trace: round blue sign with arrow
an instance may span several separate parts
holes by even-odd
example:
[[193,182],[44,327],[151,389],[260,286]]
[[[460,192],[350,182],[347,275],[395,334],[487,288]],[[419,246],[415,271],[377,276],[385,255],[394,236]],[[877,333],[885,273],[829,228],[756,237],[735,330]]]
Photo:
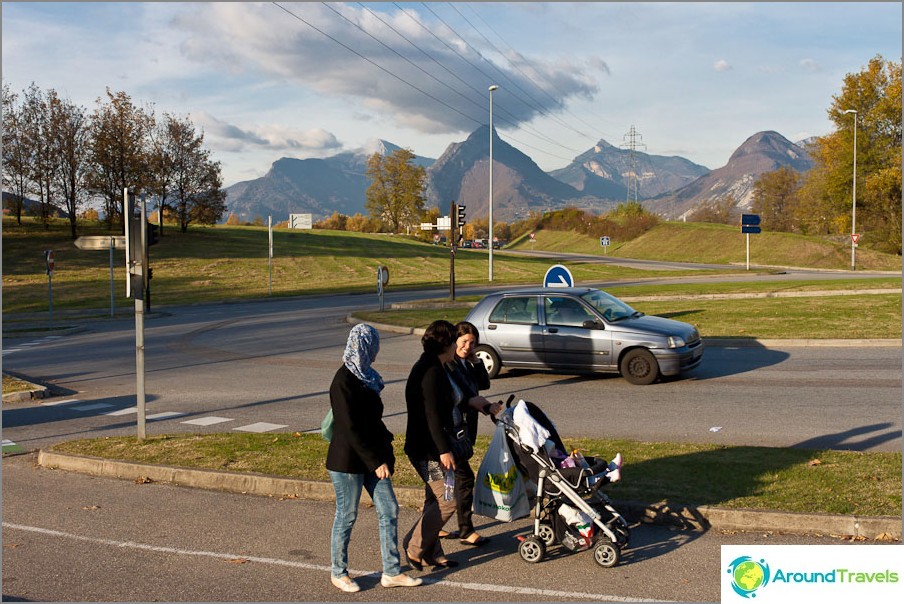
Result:
[[574,287],[574,280],[572,275],[566,267],[560,264],[557,264],[550,267],[545,274],[543,282],[543,287]]

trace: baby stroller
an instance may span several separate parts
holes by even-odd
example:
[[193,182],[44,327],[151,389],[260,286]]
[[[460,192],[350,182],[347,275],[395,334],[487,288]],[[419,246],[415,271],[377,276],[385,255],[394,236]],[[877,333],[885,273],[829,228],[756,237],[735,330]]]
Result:
[[611,463],[599,458],[592,457],[575,459],[568,456],[554,425],[538,406],[521,400],[515,408],[511,407],[513,396],[507,401],[507,409],[498,415],[496,421],[502,423],[508,444],[520,473],[537,487],[533,506],[535,514],[533,530],[528,536],[520,536],[519,554],[526,562],[537,563],[543,559],[548,549],[558,544],[573,553],[593,548],[595,561],[601,566],[608,568],[617,565],[629,540],[628,523],[611,504],[609,498],[601,491],[601,487],[620,478],[621,459],[619,454]]

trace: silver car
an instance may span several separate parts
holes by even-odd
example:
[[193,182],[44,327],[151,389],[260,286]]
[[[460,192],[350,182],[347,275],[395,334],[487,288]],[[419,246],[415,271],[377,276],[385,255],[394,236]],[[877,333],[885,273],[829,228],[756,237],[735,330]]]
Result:
[[575,288],[537,288],[490,294],[478,303],[465,318],[479,329],[480,341],[475,353],[484,363],[491,378],[496,376],[502,367],[610,372],[618,372],[633,384],[651,384],[662,376],[674,376],[698,366],[702,360],[703,342],[696,328],[687,323],[641,313],[615,297],[599,289]]

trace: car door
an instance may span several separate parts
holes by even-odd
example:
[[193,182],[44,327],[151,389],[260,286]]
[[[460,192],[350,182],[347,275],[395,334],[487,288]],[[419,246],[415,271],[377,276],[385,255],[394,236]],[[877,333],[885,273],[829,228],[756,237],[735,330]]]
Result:
[[500,352],[501,360],[504,365],[530,367],[543,366],[543,333],[539,321],[538,304],[537,295],[522,295],[520,296],[506,296],[501,299],[490,313],[486,327],[486,339]]
[[546,364],[551,367],[566,369],[598,369],[612,367],[612,345],[610,332],[605,329],[602,321],[591,309],[577,298],[553,294],[543,295],[544,323],[544,347]]

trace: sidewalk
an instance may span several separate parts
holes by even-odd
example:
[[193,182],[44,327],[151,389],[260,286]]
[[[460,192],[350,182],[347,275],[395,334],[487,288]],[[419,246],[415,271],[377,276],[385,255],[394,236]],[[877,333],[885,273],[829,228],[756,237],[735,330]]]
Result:
[[[847,538],[884,541],[901,541],[902,519],[898,517],[864,517],[841,515],[793,513],[775,511],[735,510],[706,506],[675,505],[667,503],[647,505],[634,502],[614,502],[615,506],[630,520],[646,523],[671,525],[690,530],[722,530],[769,531],[798,534],[821,534]],[[161,482],[187,487],[263,496],[306,499],[320,501],[334,501],[334,492],[331,483],[256,474],[247,474],[142,464],[55,453],[42,450],[38,452],[38,464],[44,467],[82,473],[89,475],[144,482]],[[395,487],[396,496],[400,505],[418,508],[423,502],[423,488]],[[366,491],[363,495],[365,503],[371,503]]]

